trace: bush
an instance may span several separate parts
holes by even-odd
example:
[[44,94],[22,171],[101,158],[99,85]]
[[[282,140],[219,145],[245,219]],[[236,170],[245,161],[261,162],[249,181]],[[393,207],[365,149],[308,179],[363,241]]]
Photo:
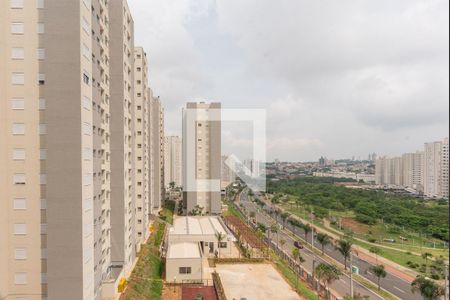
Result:
[[440,280],[440,276],[437,274],[431,274],[431,276],[430,277],[435,280]]
[[377,240],[376,239],[372,237],[368,237],[367,240],[368,241],[371,243],[376,243]]

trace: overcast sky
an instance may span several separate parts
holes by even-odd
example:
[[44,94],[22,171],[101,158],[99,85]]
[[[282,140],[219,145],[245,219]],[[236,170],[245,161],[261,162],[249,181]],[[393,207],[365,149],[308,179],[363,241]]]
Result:
[[[148,54],[150,65],[150,84],[155,94],[160,96],[165,108],[166,134],[181,134],[181,108],[189,100],[221,101],[225,108],[267,108],[267,158],[294,161],[316,160],[322,155],[330,158],[367,157],[368,153],[375,152],[381,155],[396,155],[422,148],[424,142],[438,140],[448,136],[449,116],[449,0],[355,0],[351,1],[321,0],[129,0],[135,23],[135,44],[143,46]],[[246,139],[228,131],[224,136],[224,144],[248,149]]]

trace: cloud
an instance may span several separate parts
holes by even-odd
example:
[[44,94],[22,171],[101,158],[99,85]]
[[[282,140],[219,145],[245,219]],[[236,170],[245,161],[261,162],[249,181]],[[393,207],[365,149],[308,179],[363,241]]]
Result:
[[[142,44],[149,53],[151,85],[156,95],[160,95],[166,109],[166,129],[172,133],[180,132],[181,107],[191,99],[213,99],[222,102],[224,107],[266,108],[268,113],[269,159],[311,160],[324,155],[332,158],[362,156],[375,151],[381,154],[395,154],[415,150],[426,141],[442,138],[448,134],[449,28],[449,2],[445,0],[348,0],[342,1],[274,0],[249,0],[241,1],[219,0],[129,0],[136,24],[136,44]],[[228,141],[247,151],[244,137]]]

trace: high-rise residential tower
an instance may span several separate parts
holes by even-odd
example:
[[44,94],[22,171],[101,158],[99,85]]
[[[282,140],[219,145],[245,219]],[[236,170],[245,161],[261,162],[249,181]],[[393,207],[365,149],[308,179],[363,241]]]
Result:
[[165,160],[164,158],[165,168],[164,174],[165,178],[165,184],[168,188],[172,183],[178,187],[182,185],[182,139],[178,136],[165,136],[165,148],[164,152]]
[[147,56],[142,47],[136,47],[134,51],[134,73],[135,71],[134,80],[135,91],[134,110],[134,133],[133,138],[134,144],[133,169],[135,184],[134,194],[135,204],[135,221],[136,225],[135,234],[136,250],[139,251],[141,244],[148,238],[149,232],[148,228],[149,224],[150,187],[149,183],[150,173],[150,153],[149,149],[150,137],[150,102],[148,88],[148,65]]
[[135,180],[133,174],[135,121],[134,116],[135,105],[134,96],[134,23],[126,1],[122,0],[109,1],[110,13],[110,58],[111,116],[111,210],[111,240],[112,262],[113,268],[123,270],[124,275],[129,273],[136,257],[135,220],[134,186]]
[[192,212],[196,207],[200,207],[203,214],[220,214],[221,210],[220,188],[221,172],[221,122],[220,115],[221,103],[201,103],[187,103],[186,108],[183,112],[183,155],[182,159],[183,163],[183,201],[188,213]]
[[151,171],[150,180],[151,204],[153,213],[156,214],[161,208],[165,193],[164,176],[164,112],[159,97],[154,97],[151,93],[150,98],[150,123],[150,139],[151,143],[150,148],[151,154],[150,167]]

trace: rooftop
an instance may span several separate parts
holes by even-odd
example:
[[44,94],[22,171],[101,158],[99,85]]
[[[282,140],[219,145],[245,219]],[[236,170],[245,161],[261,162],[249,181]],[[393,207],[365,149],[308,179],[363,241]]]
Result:
[[223,234],[227,235],[227,231],[223,226],[218,217],[211,216],[195,217],[188,216],[186,217],[179,217],[174,219],[174,225],[170,229],[169,234],[174,235],[213,235],[220,231]]
[[167,254],[168,259],[172,258],[176,259],[177,258],[201,258],[201,256],[199,246],[197,242],[188,243],[184,242],[186,243],[173,243],[169,246]]

